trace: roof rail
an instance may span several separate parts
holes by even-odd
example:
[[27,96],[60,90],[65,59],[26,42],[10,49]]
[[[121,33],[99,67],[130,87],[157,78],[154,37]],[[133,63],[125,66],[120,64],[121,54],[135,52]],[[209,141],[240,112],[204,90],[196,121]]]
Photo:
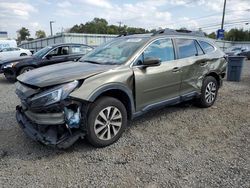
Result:
[[166,28],[167,29],[163,29],[159,30],[152,34],[152,36],[163,34],[166,35],[181,35],[194,36],[205,37],[205,36],[204,32],[200,31],[192,31],[183,29],[177,30]]
[[122,33],[116,37],[118,37],[127,36],[137,34],[139,33],[131,33],[125,32],[123,33]]

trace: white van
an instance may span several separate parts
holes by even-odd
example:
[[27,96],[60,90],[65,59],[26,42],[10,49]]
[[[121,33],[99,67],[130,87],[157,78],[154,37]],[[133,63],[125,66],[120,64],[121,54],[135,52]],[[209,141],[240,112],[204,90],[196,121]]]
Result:
[[16,48],[17,46],[17,44],[15,40],[0,40],[0,50],[4,49],[5,48]]

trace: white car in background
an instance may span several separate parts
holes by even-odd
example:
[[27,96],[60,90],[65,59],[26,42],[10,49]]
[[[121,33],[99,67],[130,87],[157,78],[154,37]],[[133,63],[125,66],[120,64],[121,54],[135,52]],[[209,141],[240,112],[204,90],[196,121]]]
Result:
[[31,56],[32,54],[29,50],[16,47],[12,47],[8,48],[4,48],[0,50],[0,60],[4,60],[8,59],[15,58],[22,56]]

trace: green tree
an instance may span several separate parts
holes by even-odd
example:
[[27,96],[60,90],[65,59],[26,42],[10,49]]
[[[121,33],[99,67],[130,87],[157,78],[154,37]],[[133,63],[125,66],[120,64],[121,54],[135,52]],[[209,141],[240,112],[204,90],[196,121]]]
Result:
[[38,38],[45,38],[46,36],[46,35],[45,31],[41,30],[37,30],[39,31],[36,31],[35,36]]
[[232,29],[229,31],[225,33],[225,40],[236,41],[250,41],[250,30],[243,31],[245,30],[241,29],[233,28],[235,29]]
[[30,35],[30,33],[28,29],[24,27],[21,28],[21,29],[17,31],[17,32],[19,36],[18,35],[18,40],[19,42],[24,40],[28,40],[27,39]]
[[74,25],[71,29],[70,27],[69,32],[76,33],[83,33],[102,34],[114,34],[131,33],[144,33],[149,32],[149,31],[142,28],[129,27],[125,25],[121,26],[121,27],[114,25],[109,25],[107,21],[105,19],[101,18],[94,18],[92,21],[88,22],[84,23],[86,24]]
[[209,38],[216,39],[216,34],[217,33],[213,32],[207,35]]

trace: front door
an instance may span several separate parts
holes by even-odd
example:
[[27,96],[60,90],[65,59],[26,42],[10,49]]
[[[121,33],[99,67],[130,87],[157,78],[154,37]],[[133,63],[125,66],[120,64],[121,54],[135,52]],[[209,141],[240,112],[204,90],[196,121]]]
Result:
[[[173,45],[172,40],[168,38],[164,39],[159,39],[151,43],[145,50],[138,59],[133,67],[135,78],[135,87],[136,109],[138,111],[143,110],[163,102],[167,102],[168,100],[177,99],[179,98],[179,94],[181,79],[180,69],[176,60],[175,59],[175,51]],[[161,60],[161,64],[159,66],[151,67],[144,67],[140,65],[144,60],[144,59],[151,57],[158,58]]]
[[45,66],[54,64],[68,61],[69,53],[69,46],[59,46],[61,47],[57,47],[50,51],[43,59],[41,63],[41,66]]

